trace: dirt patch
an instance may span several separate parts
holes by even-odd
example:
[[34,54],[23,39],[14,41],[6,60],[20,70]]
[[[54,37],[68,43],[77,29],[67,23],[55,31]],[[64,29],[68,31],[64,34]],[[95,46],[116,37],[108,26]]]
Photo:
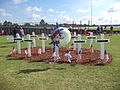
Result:
[[[92,52],[91,54],[90,49],[86,49],[82,48],[82,53],[81,55],[82,59],[78,61],[77,62],[77,57],[78,55],[77,50],[73,51],[75,50],[70,50],[72,56],[71,61],[72,61],[71,64],[81,64],[91,66],[99,66],[109,64],[112,60],[112,55],[108,54],[109,58],[108,61],[104,60],[101,60],[100,57],[100,51],[98,50],[94,50],[93,54]],[[32,56],[31,57],[27,57],[27,56],[24,51],[25,49],[25,48],[21,50],[22,52],[23,53],[19,54],[16,52],[7,56],[12,57],[14,57],[23,59],[31,61],[38,61],[36,62],[41,61],[54,62],[53,58],[52,60],[51,57],[53,53],[52,49],[50,48],[52,47],[46,47],[46,52],[41,54],[38,54],[38,51],[39,47],[33,47],[32,49],[31,47],[32,54],[31,52]],[[59,50],[60,59],[55,62],[60,63],[69,63],[68,59],[64,56],[64,55],[68,49],[69,48],[66,48],[60,47]]]

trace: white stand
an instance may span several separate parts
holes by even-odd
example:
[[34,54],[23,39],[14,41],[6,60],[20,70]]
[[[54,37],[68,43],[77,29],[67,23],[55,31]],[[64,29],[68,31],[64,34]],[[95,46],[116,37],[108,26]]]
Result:
[[[33,39],[33,47],[36,47],[36,41],[34,36]],[[32,35],[35,36],[35,32],[32,32]]]
[[[42,40],[42,52],[45,53],[45,42],[46,41]],[[42,33],[42,38],[46,38],[44,36],[44,33]]]
[[105,42],[109,42],[111,40],[107,39],[104,39],[104,34],[101,34],[101,39],[96,40],[96,42],[100,42],[100,59],[103,60],[104,60],[104,44]]
[[18,52],[18,54],[21,54],[21,49],[20,40],[17,40]]
[[42,33],[42,37],[39,38],[39,40],[42,40],[42,53],[45,53],[45,40],[47,40],[49,39],[44,37],[44,33]]
[[[102,59],[103,61],[104,57],[104,42],[101,42],[100,45],[100,59]],[[101,39],[104,39],[104,34],[101,34]]]
[[[79,52],[80,50],[81,52],[81,43],[78,43],[78,54]],[[82,35],[78,34],[78,41],[81,40],[81,36]]]
[[16,40],[17,42],[18,54],[21,54],[21,49],[20,40],[21,42],[22,38],[21,39],[18,33],[16,34],[17,38],[14,38],[15,42]]
[[[76,50],[76,43],[74,43],[73,51],[74,50]],[[76,41],[76,38],[74,38],[73,42]],[[74,36],[76,36],[76,32],[74,32]]]
[[[28,57],[31,57],[31,42],[28,42]],[[27,39],[30,40],[30,34],[27,34]]]
[[[93,39],[90,39],[90,48],[92,44],[93,43]],[[92,37],[93,36],[93,32],[90,32],[90,36]]]
[[55,48],[55,50],[52,57],[54,57],[54,62],[56,62],[56,60],[60,59],[59,53],[59,49],[56,45]]

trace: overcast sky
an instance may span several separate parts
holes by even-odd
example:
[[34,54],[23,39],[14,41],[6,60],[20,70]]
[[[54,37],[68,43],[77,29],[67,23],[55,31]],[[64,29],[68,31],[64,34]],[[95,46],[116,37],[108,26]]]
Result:
[[[76,23],[79,23],[81,19],[83,25],[84,23],[88,24],[88,21],[90,21],[91,15],[91,0],[0,0],[0,22],[2,22],[2,24],[5,20],[14,22],[21,24],[21,23],[30,22],[37,23],[35,22],[40,22],[41,19],[43,19],[47,22],[50,23],[60,22],[58,23],[72,23],[72,21],[76,21]],[[120,24],[120,0],[92,0],[92,6],[93,16],[92,23],[95,24]]]

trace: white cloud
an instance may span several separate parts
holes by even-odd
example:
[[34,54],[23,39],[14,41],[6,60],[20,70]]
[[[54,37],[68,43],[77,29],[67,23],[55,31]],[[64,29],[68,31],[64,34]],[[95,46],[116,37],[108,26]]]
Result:
[[13,0],[11,1],[15,4],[20,4],[24,2],[27,2],[29,0]]
[[55,10],[50,8],[49,10],[48,8],[48,12],[54,12]]
[[69,15],[60,15],[59,18],[60,16],[59,20],[60,18],[61,22],[65,22],[70,21],[72,20]]
[[0,8],[0,16],[9,17],[13,16],[12,15],[4,10],[5,9]]
[[113,3],[108,11],[109,12],[116,12],[120,11],[120,2],[115,2],[117,3]]
[[47,17],[45,16],[42,17],[41,15],[37,14],[36,15],[35,13],[31,15],[30,18],[31,19],[34,21],[40,21],[41,19],[45,19]]
[[[102,11],[96,15],[93,15],[92,20],[92,24],[120,24],[120,2],[115,2],[117,3],[113,3],[109,8],[109,9]],[[91,17],[92,16],[89,15],[81,17],[82,18],[82,22],[86,23],[86,25],[89,19],[90,21]]]
[[37,14],[32,14],[30,18],[33,20],[36,20],[34,21],[41,19],[41,16]]
[[79,9],[75,12],[80,13],[88,13],[90,11],[88,10]]
[[41,12],[42,10],[43,9],[36,6],[32,7],[30,6],[26,8],[26,11],[29,12]]

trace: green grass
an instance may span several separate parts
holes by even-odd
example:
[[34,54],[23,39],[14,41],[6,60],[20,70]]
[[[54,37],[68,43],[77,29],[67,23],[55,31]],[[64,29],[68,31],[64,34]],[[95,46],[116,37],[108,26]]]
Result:
[[[6,41],[6,37],[0,36],[0,90],[120,90],[120,37],[119,35],[107,36],[106,34],[105,38],[109,38],[110,39],[110,43],[106,43],[105,46],[105,47],[108,52],[108,53],[112,54],[113,58],[112,63],[109,64],[104,66],[88,66],[80,65],[60,64],[56,63],[38,62],[31,62],[10,57],[6,57],[10,52],[11,49],[14,45],[16,48],[16,43],[8,43],[10,42]],[[89,40],[86,44],[82,45],[82,48],[89,48]],[[99,44],[94,42],[94,49],[98,49],[99,51]],[[25,42],[21,44],[22,48],[23,48],[27,47]],[[37,46],[41,46],[41,42],[39,41],[37,41]],[[70,42],[69,44],[64,46],[65,47],[66,47],[70,45]],[[85,36],[82,36],[82,39],[85,39]],[[47,45],[50,40],[45,44]],[[100,36],[97,37],[100,38]]]
[[[97,30],[97,27],[87,27],[87,30]],[[113,27],[113,31],[120,31],[120,27]],[[77,27],[72,28],[75,30],[80,30],[80,26],[79,28]],[[85,28],[83,27],[81,27],[81,30],[85,30]],[[110,30],[110,27],[105,28],[108,30]],[[104,27],[103,28],[104,30]]]

